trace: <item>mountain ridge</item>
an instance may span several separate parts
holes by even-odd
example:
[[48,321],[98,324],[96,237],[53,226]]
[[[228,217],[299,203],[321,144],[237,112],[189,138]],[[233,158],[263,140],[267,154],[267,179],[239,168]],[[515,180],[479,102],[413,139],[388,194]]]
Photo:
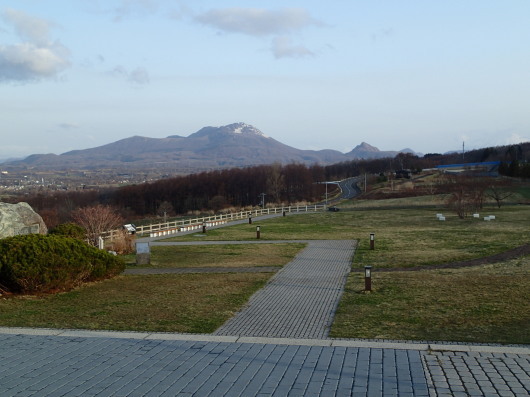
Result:
[[187,137],[172,135],[165,138],[152,138],[137,135],[96,147],[69,151],[58,155],[52,153],[46,154],[32,154],[24,159],[3,164],[15,167],[40,167],[44,169],[66,169],[161,167],[182,168],[200,170],[217,168],[240,167],[278,162],[283,163],[297,162],[307,164],[330,164],[348,160],[393,157],[401,151],[382,151],[364,141],[346,154],[333,149],[313,150],[302,150],[284,144],[265,134],[254,126],[240,122],[218,127],[204,127]]

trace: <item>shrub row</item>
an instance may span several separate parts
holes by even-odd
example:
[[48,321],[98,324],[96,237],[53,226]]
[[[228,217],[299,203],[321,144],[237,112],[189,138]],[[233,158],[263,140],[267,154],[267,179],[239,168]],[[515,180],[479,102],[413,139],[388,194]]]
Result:
[[125,266],[121,259],[106,252],[102,251],[76,239],[57,235],[42,235],[32,234],[27,235],[11,237],[0,240],[0,286],[12,292],[21,293],[52,292],[70,289],[84,282],[93,281],[111,277],[122,272]]

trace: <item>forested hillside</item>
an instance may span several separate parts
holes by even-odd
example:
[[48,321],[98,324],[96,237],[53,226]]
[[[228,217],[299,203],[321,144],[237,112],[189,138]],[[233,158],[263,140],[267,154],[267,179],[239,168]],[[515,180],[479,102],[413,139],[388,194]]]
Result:
[[319,182],[339,180],[360,175],[389,175],[397,170],[408,169],[415,171],[432,168],[437,165],[467,162],[494,161],[503,161],[499,170],[505,175],[526,178],[530,177],[530,166],[526,162],[526,156],[530,154],[530,143],[503,147],[488,148],[467,152],[463,155],[458,153],[446,154],[430,154],[420,157],[407,153],[399,153],[396,157],[368,160],[354,160],[326,166],[316,164],[311,166],[295,163],[286,165],[274,164],[206,172],[162,179],[154,182],[132,185],[111,189],[47,193],[42,193],[29,197],[20,197],[17,201],[27,201],[45,220],[48,226],[52,226],[69,221],[71,212],[77,208],[100,204],[113,206],[126,219],[131,219],[167,215],[181,215],[194,211],[218,211],[228,208],[241,208],[259,205],[263,194],[265,194],[265,203],[291,204],[299,202],[315,202],[324,200],[325,186]]

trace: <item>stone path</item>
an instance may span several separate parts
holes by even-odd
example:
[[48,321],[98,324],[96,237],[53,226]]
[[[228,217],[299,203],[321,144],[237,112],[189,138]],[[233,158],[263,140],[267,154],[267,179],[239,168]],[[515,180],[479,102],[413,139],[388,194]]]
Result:
[[275,275],[269,283],[251,297],[246,307],[215,332],[216,335],[261,336],[270,337],[299,338],[326,338],[348,274],[351,267],[351,262],[356,242],[350,240],[344,241],[324,240],[326,241],[308,241],[308,246],[299,253],[294,259]]
[[431,387],[435,392],[431,395],[442,396],[530,396],[530,355],[482,353],[478,352],[469,353],[463,352],[434,352],[429,354],[424,353],[423,357],[425,368]]
[[0,393],[2,397],[19,396],[281,396],[528,396],[530,392],[530,347],[507,347],[458,345],[451,346],[422,343],[391,343],[363,341],[283,339],[177,334],[0,328]]

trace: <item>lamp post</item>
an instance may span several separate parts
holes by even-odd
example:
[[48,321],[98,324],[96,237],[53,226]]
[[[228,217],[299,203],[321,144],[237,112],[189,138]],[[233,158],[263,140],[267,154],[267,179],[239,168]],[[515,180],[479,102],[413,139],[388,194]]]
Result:
[[256,226],[256,238],[259,239],[260,239],[260,226]]
[[371,266],[366,266],[364,267],[365,271],[365,291],[371,291]]
[[374,250],[375,246],[375,233],[370,233],[370,250]]

